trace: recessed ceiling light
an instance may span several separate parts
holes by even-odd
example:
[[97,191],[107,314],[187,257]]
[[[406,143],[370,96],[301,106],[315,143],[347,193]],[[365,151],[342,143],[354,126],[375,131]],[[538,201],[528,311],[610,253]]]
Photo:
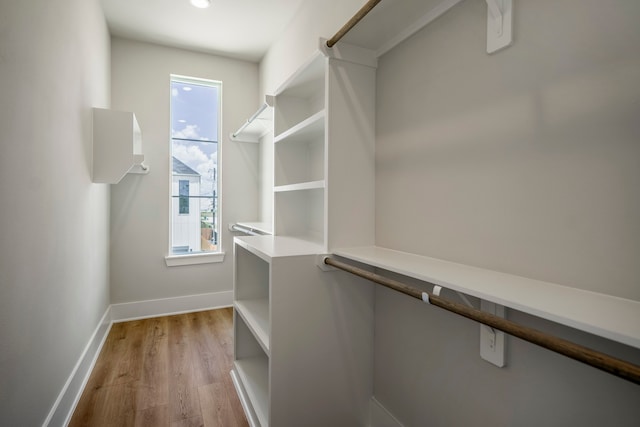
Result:
[[211,2],[210,0],[190,0],[192,5],[198,8],[207,8],[210,6]]

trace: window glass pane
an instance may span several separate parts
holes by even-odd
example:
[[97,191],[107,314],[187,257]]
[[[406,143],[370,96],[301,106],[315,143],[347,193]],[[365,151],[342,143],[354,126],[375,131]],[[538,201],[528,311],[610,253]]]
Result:
[[202,82],[185,78],[172,77],[171,86],[171,170],[172,177],[171,190],[171,253],[178,254],[219,250],[218,232],[219,228],[218,185],[218,164],[219,104],[220,84],[215,82]]
[[183,139],[213,141],[218,142],[218,99],[219,95],[217,86],[209,86],[175,81],[171,81],[172,104],[171,109],[172,138]]

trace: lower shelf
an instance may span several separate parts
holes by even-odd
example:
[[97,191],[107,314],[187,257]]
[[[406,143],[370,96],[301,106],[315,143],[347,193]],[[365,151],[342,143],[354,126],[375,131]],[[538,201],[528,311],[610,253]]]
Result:
[[265,357],[255,357],[235,361],[232,376],[246,415],[251,425],[264,427],[268,426],[268,404],[269,400],[268,391],[268,359]]

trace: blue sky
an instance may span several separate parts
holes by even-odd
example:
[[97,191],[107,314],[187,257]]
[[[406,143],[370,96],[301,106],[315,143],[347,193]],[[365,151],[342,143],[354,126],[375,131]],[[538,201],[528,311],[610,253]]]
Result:
[[219,88],[215,86],[209,86],[171,81],[171,126],[172,138],[188,139],[192,141],[173,141],[172,146],[172,155],[201,174],[201,195],[212,195],[215,184],[212,179],[212,170],[217,167],[218,125],[218,106]]

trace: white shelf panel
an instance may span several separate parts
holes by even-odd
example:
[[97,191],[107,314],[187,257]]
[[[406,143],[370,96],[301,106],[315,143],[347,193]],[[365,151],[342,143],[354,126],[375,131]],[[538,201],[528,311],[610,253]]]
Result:
[[258,143],[260,139],[272,130],[273,126],[273,97],[266,95],[265,101],[251,117],[236,131],[229,136],[232,141],[243,142]]
[[241,316],[252,333],[267,355],[270,355],[269,346],[269,299],[239,300],[235,301],[234,305],[237,311]]
[[334,250],[336,255],[435,284],[543,318],[631,346],[640,349],[640,301],[632,300],[493,271],[374,246],[367,246]]
[[318,91],[318,86],[322,87],[324,83],[326,64],[326,58],[321,52],[317,52],[293,74],[285,81],[281,85],[275,92],[276,96],[281,95],[299,97],[305,97],[314,92]]
[[268,262],[273,258],[280,257],[306,255],[320,254],[324,252],[323,246],[315,242],[294,237],[276,236],[264,235],[266,236],[238,236],[234,237],[234,242],[259,257]]
[[291,142],[307,141],[314,137],[320,136],[324,133],[325,123],[325,110],[321,110],[292,127],[281,133],[274,138],[274,143],[280,143],[284,141]]
[[267,234],[273,234],[272,224],[271,223],[263,222],[237,222],[237,225]]
[[321,189],[325,187],[325,180],[318,180],[320,181],[315,181],[299,183],[294,184],[284,185],[274,187],[274,192],[278,192],[297,191],[304,190]]
[[240,381],[255,412],[261,426],[268,426],[268,389],[268,359],[265,357],[259,357],[239,360],[234,361],[234,368]]

